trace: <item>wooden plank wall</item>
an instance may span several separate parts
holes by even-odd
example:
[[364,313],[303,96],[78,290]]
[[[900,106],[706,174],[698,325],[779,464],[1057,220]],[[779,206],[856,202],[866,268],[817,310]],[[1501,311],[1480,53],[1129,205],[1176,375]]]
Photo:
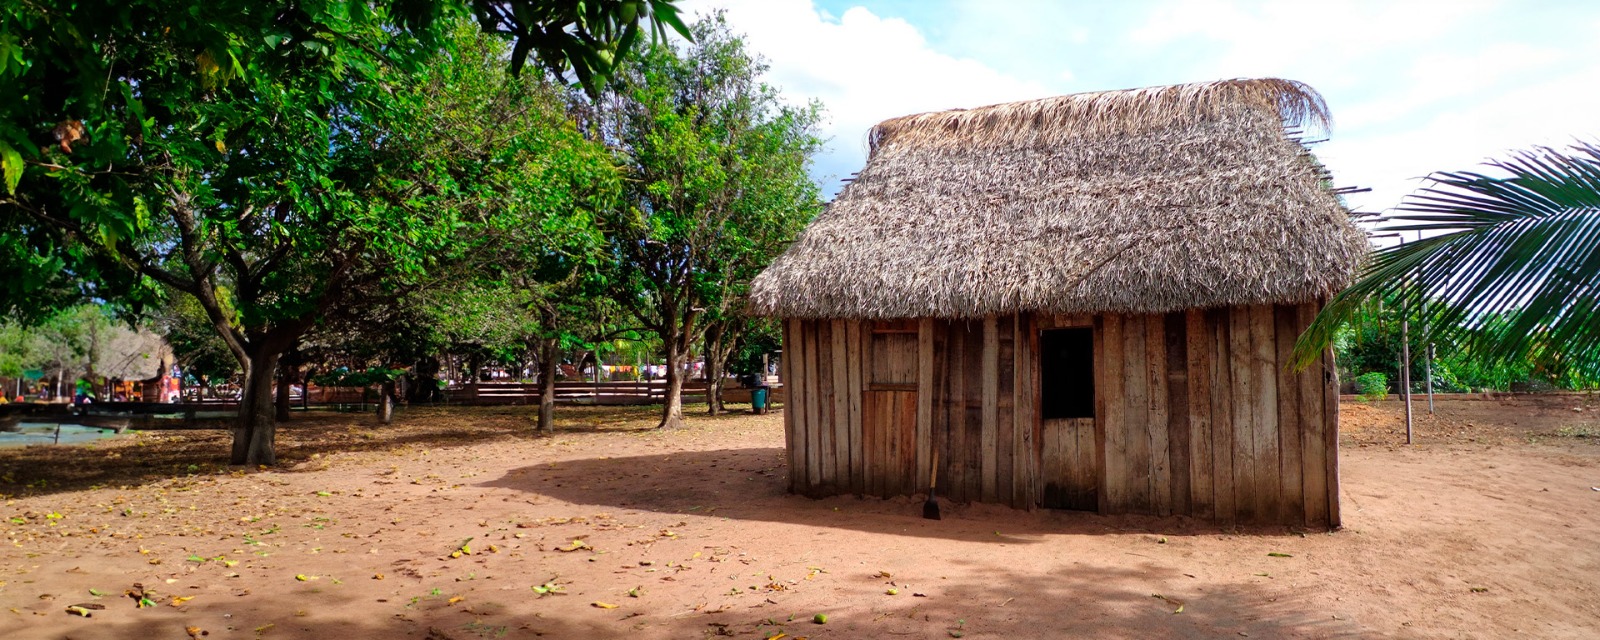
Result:
[[1096,426],[1104,434],[1101,512],[1188,516],[1225,522],[1289,524],[1310,527],[1337,527],[1337,395],[1329,390],[1326,361],[1297,373],[1287,367],[1295,339],[1316,313],[1317,304],[1300,305],[1265,305],[1158,315],[1106,316],[1100,319],[1100,407]]
[[934,447],[938,450],[940,496],[956,502],[991,502],[1032,509],[1039,504],[1038,457],[1039,428],[1034,419],[1037,394],[1034,333],[1025,319],[1009,315],[973,320],[934,320],[929,323],[931,338],[925,341],[925,360],[932,370],[924,374],[920,390],[924,397],[926,422],[929,426],[928,453],[919,453],[919,459],[931,459]]
[[[1097,478],[1097,492],[1073,500],[1091,499],[1099,512],[1189,516],[1225,522],[1294,524],[1310,527],[1338,526],[1337,395],[1330,354],[1302,373],[1285,368],[1295,338],[1317,312],[1318,304],[1246,307],[1134,316],[1000,316],[977,320],[913,320],[889,322],[788,320],[784,326],[784,380],[791,397],[784,414],[792,491],[815,496],[849,493],[887,497],[925,492],[937,450],[940,496],[956,502],[993,502],[1031,509],[1040,505],[1044,488],[1060,475]],[[1093,437],[1043,440],[1039,419],[1037,337],[1043,329],[1094,326],[1096,402]],[[1079,460],[1063,465],[1063,452]]]

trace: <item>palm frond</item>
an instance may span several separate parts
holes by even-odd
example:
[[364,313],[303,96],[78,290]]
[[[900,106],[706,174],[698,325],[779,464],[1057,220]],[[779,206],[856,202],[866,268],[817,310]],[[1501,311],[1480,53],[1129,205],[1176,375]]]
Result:
[[1539,148],[1514,154],[1510,159],[1486,163],[1498,176],[1474,172],[1442,172],[1430,176],[1431,185],[1408,197],[1393,213],[1380,218],[1379,232],[1419,232],[1420,240],[1375,251],[1357,282],[1333,298],[1296,345],[1296,362],[1310,364],[1364,301],[1391,296],[1422,310],[1426,326],[1419,329],[1469,350],[1487,362],[1537,361],[1564,366],[1600,367],[1600,191],[1600,146],[1581,142],[1565,150]]

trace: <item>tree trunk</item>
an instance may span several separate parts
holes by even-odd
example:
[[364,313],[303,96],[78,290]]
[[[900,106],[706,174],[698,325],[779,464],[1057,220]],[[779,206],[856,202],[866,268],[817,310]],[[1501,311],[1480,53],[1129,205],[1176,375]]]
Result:
[[276,387],[275,410],[275,420],[280,421],[289,421],[291,417],[291,395],[292,387],[295,381],[298,367],[293,351],[280,359],[278,370],[278,378]]
[[669,341],[666,351],[667,360],[665,400],[662,419],[656,428],[661,429],[674,429],[683,426],[683,413],[682,392],[686,366],[689,358],[686,350],[681,350],[673,343],[677,341]]
[[275,410],[272,393],[272,383],[280,353],[262,350],[248,362],[240,403],[238,423],[235,427],[230,464],[269,465],[275,464]]
[[547,339],[542,341],[540,352],[540,405],[538,427],[539,431],[546,435],[553,435],[553,417],[555,402],[555,386],[558,367],[557,359],[559,344],[556,339]]
[[708,329],[705,341],[705,371],[707,382],[707,396],[708,414],[715,416],[725,412],[721,402],[723,363],[725,359],[721,355],[725,333],[718,322]]
[[724,361],[714,355],[709,357],[706,366],[708,384],[707,389],[707,395],[710,415],[719,415],[726,412],[721,396],[724,388],[726,379]]

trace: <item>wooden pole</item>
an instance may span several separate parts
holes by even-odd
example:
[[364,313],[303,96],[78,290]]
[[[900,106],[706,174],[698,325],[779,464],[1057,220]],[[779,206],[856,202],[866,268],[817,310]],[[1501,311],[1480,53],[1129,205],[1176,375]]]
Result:
[[1430,415],[1435,414],[1434,401],[1434,393],[1433,389],[1431,364],[1435,356],[1434,349],[1434,344],[1430,342],[1427,344],[1425,356],[1425,368],[1426,378],[1425,382],[1428,401],[1428,411]]
[[1400,384],[1400,389],[1405,405],[1406,441],[1408,445],[1413,443],[1413,417],[1411,399],[1409,367],[1410,367],[1410,358],[1408,334],[1408,320],[1402,315],[1401,328]]
[[[1413,416],[1411,400],[1409,334],[1409,309],[1403,293],[1399,310],[1401,314],[1401,325],[1400,382],[1400,390],[1404,402],[1406,431],[1406,444],[1413,444]],[[1400,239],[1400,244],[1404,244],[1403,234]]]

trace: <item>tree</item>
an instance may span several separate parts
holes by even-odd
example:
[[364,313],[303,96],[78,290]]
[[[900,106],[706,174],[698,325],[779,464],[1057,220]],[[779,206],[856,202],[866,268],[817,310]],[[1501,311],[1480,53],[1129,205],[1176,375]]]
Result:
[[1421,239],[1376,251],[1358,281],[1330,301],[1296,345],[1296,359],[1309,364],[1330,341],[1339,325],[1354,315],[1364,302],[1377,299],[1394,300],[1423,315],[1428,333],[1487,364],[1527,364],[1553,371],[1600,371],[1600,204],[1600,147],[1583,142],[1565,151],[1545,148],[1515,154],[1511,159],[1487,163],[1500,177],[1473,172],[1436,173],[1430,184],[1382,219],[1381,231],[1419,233]]
[[[411,13],[393,14],[383,5],[364,2],[282,3],[141,0],[27,5],[0,16],[0,93],[15,97],[0,104],[0,154],[7,196],[0,199],[4,254],[40,270],[38,281],[95,282],[108,296],[135,307],[168,291],[195,299],[246,375],[231,461],[272,465],[275,429],[270,392],[276,362],[316,320],[337,305],[358,306],[412,287],[439,263],[460,255],[480,236],[467,228],[514,204],[498,189],[500,177],[531,159],[524,141],[491,135],[464,136],[441,116],[427,76],[459,67],[429,67],[448,46],[427,29],[398,29],[418,16],[450,16],[453,3],[399,3]],[[476,111],[482,124],[502,114]],[[453,21],[440,20],[437,28],[449,33]]]
[[594,116],[594,134],[618,146],[628,178],[624,205],[608,212],[601,225],[620,270],[611,290],[620,304],[661,340],[667,367],[667,394],[660,427],[682,424],[682,385],[693,347],[705,335],[707,314],[714,320],[736,312],[751,280],[820,208],[816,185],[806,175],[811,156],[821,144],[815,132],[821,107],[814,103],[798,107],[786,104],[776,90],[758,81],[765,68],[718,14],[692,25],[693,42],[682,50],[660,44],[620,70]]
[[113,319],[99,305],[78,305],[58,310],[48,316],[27,322],[14,317],[0,324],[0,376],[19,377],[28,369],[38,369],[48,378],[55,378],[55,394],[67,394],[67,385],[79,375],[92,377],[115,331]]
[[485,31],[511,36],[515,44],[509,55],[512,75],[518,74],[531,54],[549,71],[560,78],[569,69],[573,71],[582,87],[596,95],[615,70],[615,65],[638,41],[641,23],[647,24],[653,41],[665,41],[668,27],[686,39],[692,36],[679,17],[673,0],[473,0],[470,7]]

